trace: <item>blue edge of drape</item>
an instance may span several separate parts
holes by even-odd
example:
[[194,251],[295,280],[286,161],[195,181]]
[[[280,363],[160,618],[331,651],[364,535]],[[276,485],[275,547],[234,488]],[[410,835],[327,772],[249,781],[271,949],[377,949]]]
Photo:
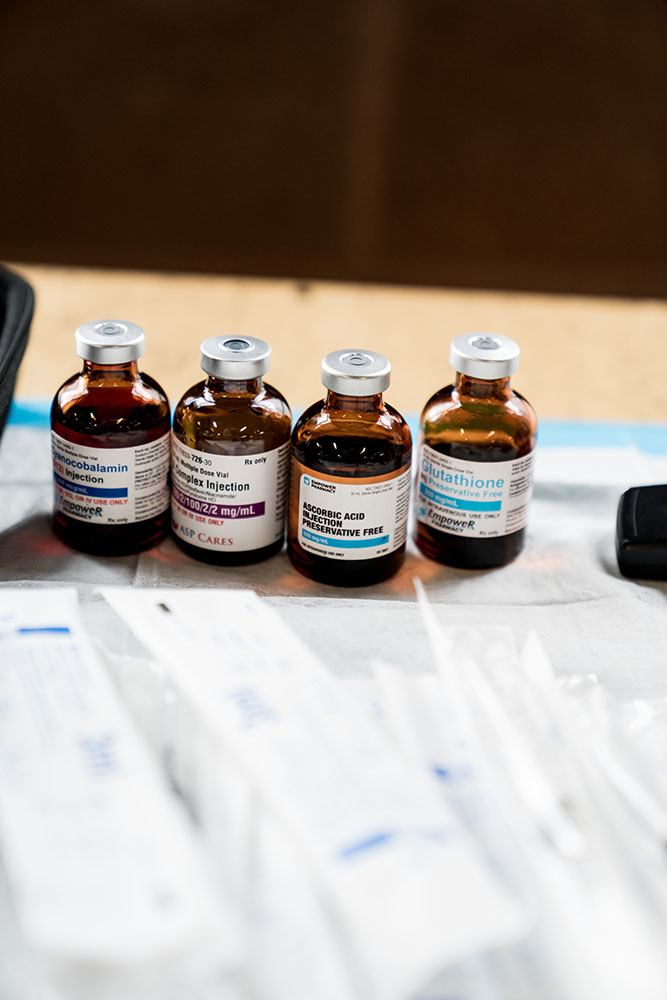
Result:
[[[540,421],[539,440],[541,446],[552,447],[583,447],[587,448],[622,447],[633,447],[644,452],[654,454],[667,454],[667,424],[544,419]],[[50,401],[43,399],[18,398],[12,401],[7,424],[48,429]],[[416,415],[407,415],[412,432],[416,436],[418,419]]]

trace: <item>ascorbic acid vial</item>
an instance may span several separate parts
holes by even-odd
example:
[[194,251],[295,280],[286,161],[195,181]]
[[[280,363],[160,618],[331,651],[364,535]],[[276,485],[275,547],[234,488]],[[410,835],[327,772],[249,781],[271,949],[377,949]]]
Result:
[[264,341],[249,337],[212,337],[201,344],[201,367],[208,376],[185,393],[175,410],[172,439],[172,530],[179,545],[189,554],[204,561],[222,564],[245,563],[261,560],[279,551],[283,543],[287,485],[288,481],[291,413],[287,402],[278,391],[262,381],[269,368],[271,349]]
[[84,324],[75,331],[75,350],[83,360],[83,370],[69,379],[57,392],[51,408],[52,447],[54,480],[54,530],[70,546],[91,553],[117,555],[135,552],[156,544],[169,529],[169,448],[170,408],[165,392],[151,377],[138,371],[137,362],[144,352],[145,336],[143,329],[126,321],[102,320]]
[[328,354],[322,362],[322,381],[327,391],[326,399],[313,404],[299,419],[293,432],[289,516],[289,557],[297,569],[314,580],[339,585],[365,585],[386,579],[397,571],[404,560],[410,487],[411,435],[404,418],[383,400],[382,394],[390,382],[391,363],[381,355],[367,350],[341,350]]
[[421,415],[419,459],[416,487],[417,545],[424,554],[451,566],[472,569],[498,567],[514,559],[523,548],[529,501],[532,495],[533,467],[538,422],[532,407],[521,395],[510,388],[510,376],[518,367],[519,347],[511,338],[493,334],[473,333],[457,337],[451,345],[450,362],[456,373],[455,382],[436,393],[427,403]]

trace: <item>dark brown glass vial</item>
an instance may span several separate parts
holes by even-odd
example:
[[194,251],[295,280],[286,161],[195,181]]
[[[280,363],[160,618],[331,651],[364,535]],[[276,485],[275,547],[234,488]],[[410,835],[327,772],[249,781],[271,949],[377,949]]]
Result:
[[279,552],[284,542],[284,525],[288,483],[291,411],[284,397],[261,377],[269,368],[270,348],[265,342],[251,337],[213,338],[202,343],[202,367],[209,376],[187,391],[177,405],[174,416],[172,442],[172,532],[177,543],[189,556],[223,566],[261,561]]
[[533,455],[537,437],[537,418],[528,401],[510,387],[510,375],[517,367],[519,346],[504,336],[472,334],[457,338],[452,345],[451,362],[457,370],[455,382],[436,393],[426,404],[420,419],[421,436],[416,491],[417,522],[416,543],[423,554],[448,565],[468,569],[482,569],[503,566],[520,554],[525,542],[527,508],[532,492]]
[[365,351],[336,351],[324,358],[323,381],[328,390],[326,398],[312,405],[299,419],[293,432],[288,534],[288,554],[295,568],[316,581],[342,586],[360,586],[380,582],[395,574],[404,562],[410,485],[411,435],[404,418],[394,409],[383,402],[382,392],[389,382],[390,363],[380,355]]
[[107,320],[85,324],[75,332],[77,351],[83,359],[83,370],[66,381],[56,393],[51,410],[51,419],[55,496],[53,526],[57,535],[70,546],[91,554],[118,555],[134,553],[157,544],[169,529],[169,489],[168,485],[170,410],[166,394],[154,379],[138,371],[137,360],[143,352],[145,336],[140,327],[120,321]]

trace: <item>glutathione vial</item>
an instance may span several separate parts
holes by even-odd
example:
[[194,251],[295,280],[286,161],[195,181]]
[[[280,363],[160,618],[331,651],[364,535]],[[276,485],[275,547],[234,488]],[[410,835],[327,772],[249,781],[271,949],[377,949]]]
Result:
[[523,548],[529,503],[532,493],[534,453],[537,433],[537,417],[526,399],[510,388],[510,377],[518,368],[519,346],[510,338],[494,334],[476,333],[456,337],[451,346],[450,362],[456,373],[455,382],[431,396],[422,413],[416,486],[417,546],[427,556],[454,567],[478,569],[502,566],[516,557]]
[[390,384],[390,361],[375,352],[349,349],[329,353],[322,362],[322,381],[327,391],[326,398],[312,405],[299,419],[293,432],[288,537],[288,555],[296,568],[313,579],[337,585],[361,585],[374,583],[392,576],[404,561],[410,488],[411,436],[405,420],[395,409],[384,403],[382,394]]
[[168,399],[158,383],[138,370],[137,361],[144,354],[145,332],[133,323],[117,320],[103,320],[83,324],[75,333],[76,352],[83,360],[83,370],[63,383],[52,402],[51,417],[54,488],[54,530],[68,545],[89,553],[117,555],[139,551],[157,543],[169,529],[169,445],[170,413]]
[[175,409],[172,438],[172,530],[177,543],[190,555],[207,562],[222,564],[248,563],[264,559],[279,551],[283,544],[287,485],[289,472],[290,409],[283,395],[262,380],[269,367],[271,348],[261,339],[242,337],[212,337],[201,344],[201,366],[207,377],[186,392]]

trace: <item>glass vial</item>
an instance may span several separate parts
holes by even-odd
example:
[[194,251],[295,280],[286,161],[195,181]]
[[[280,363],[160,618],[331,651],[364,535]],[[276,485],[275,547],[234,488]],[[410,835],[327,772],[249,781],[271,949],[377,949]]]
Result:
[[288,539],[288,554],[294,566],[308,577],[335,585],[364,585],[378,582],[392,576],[404,562],[410,487],[411,435],[404,418],[383,400],[382,394],[390,382],[391,363],[381,355],[365,350],[342,350],[327,354],[322,363],[322,381],[327,391],[326,399],[313,404],[299,419],[293,431]]
[[172,529],[178,545],[191,556],[210,563],[231,564],[255,562],[279,552],[283,544],[291,425],[291,412],[285,399],[276,389],[263,382],[263,375],[268,371],[271,349],[263,340],[247,337],[212,337],[201,344],[201,366],[207,377],[186,392],[175,409],[172,439]]
[[66,381],[57,392],[51,408],[52,447],[54,478],[54,530],[68,545],[88,553],[116,555],[134,553],[158,543],[169,529],[169,447],[170,409],[166,395],[158,383],[138,370],[137,361],[144,353],[145,333],[139,326],[115,319],[86,323],[75,331],[75,352],[83,359],[83,370]]
[[449,361],[456,371],[456,381],[433,395],[423,410],[420,423],[421,434],[417,481],[417,544],[422,553],[447,565],[469,569],[499,567],[513,560],[523,548],[529,501],[532,495],[533,468],[538,422],[531,405],[510,387],[510,375],[518,368],[519,346],[510,338],[492,334],[466,334],[452,341]]

